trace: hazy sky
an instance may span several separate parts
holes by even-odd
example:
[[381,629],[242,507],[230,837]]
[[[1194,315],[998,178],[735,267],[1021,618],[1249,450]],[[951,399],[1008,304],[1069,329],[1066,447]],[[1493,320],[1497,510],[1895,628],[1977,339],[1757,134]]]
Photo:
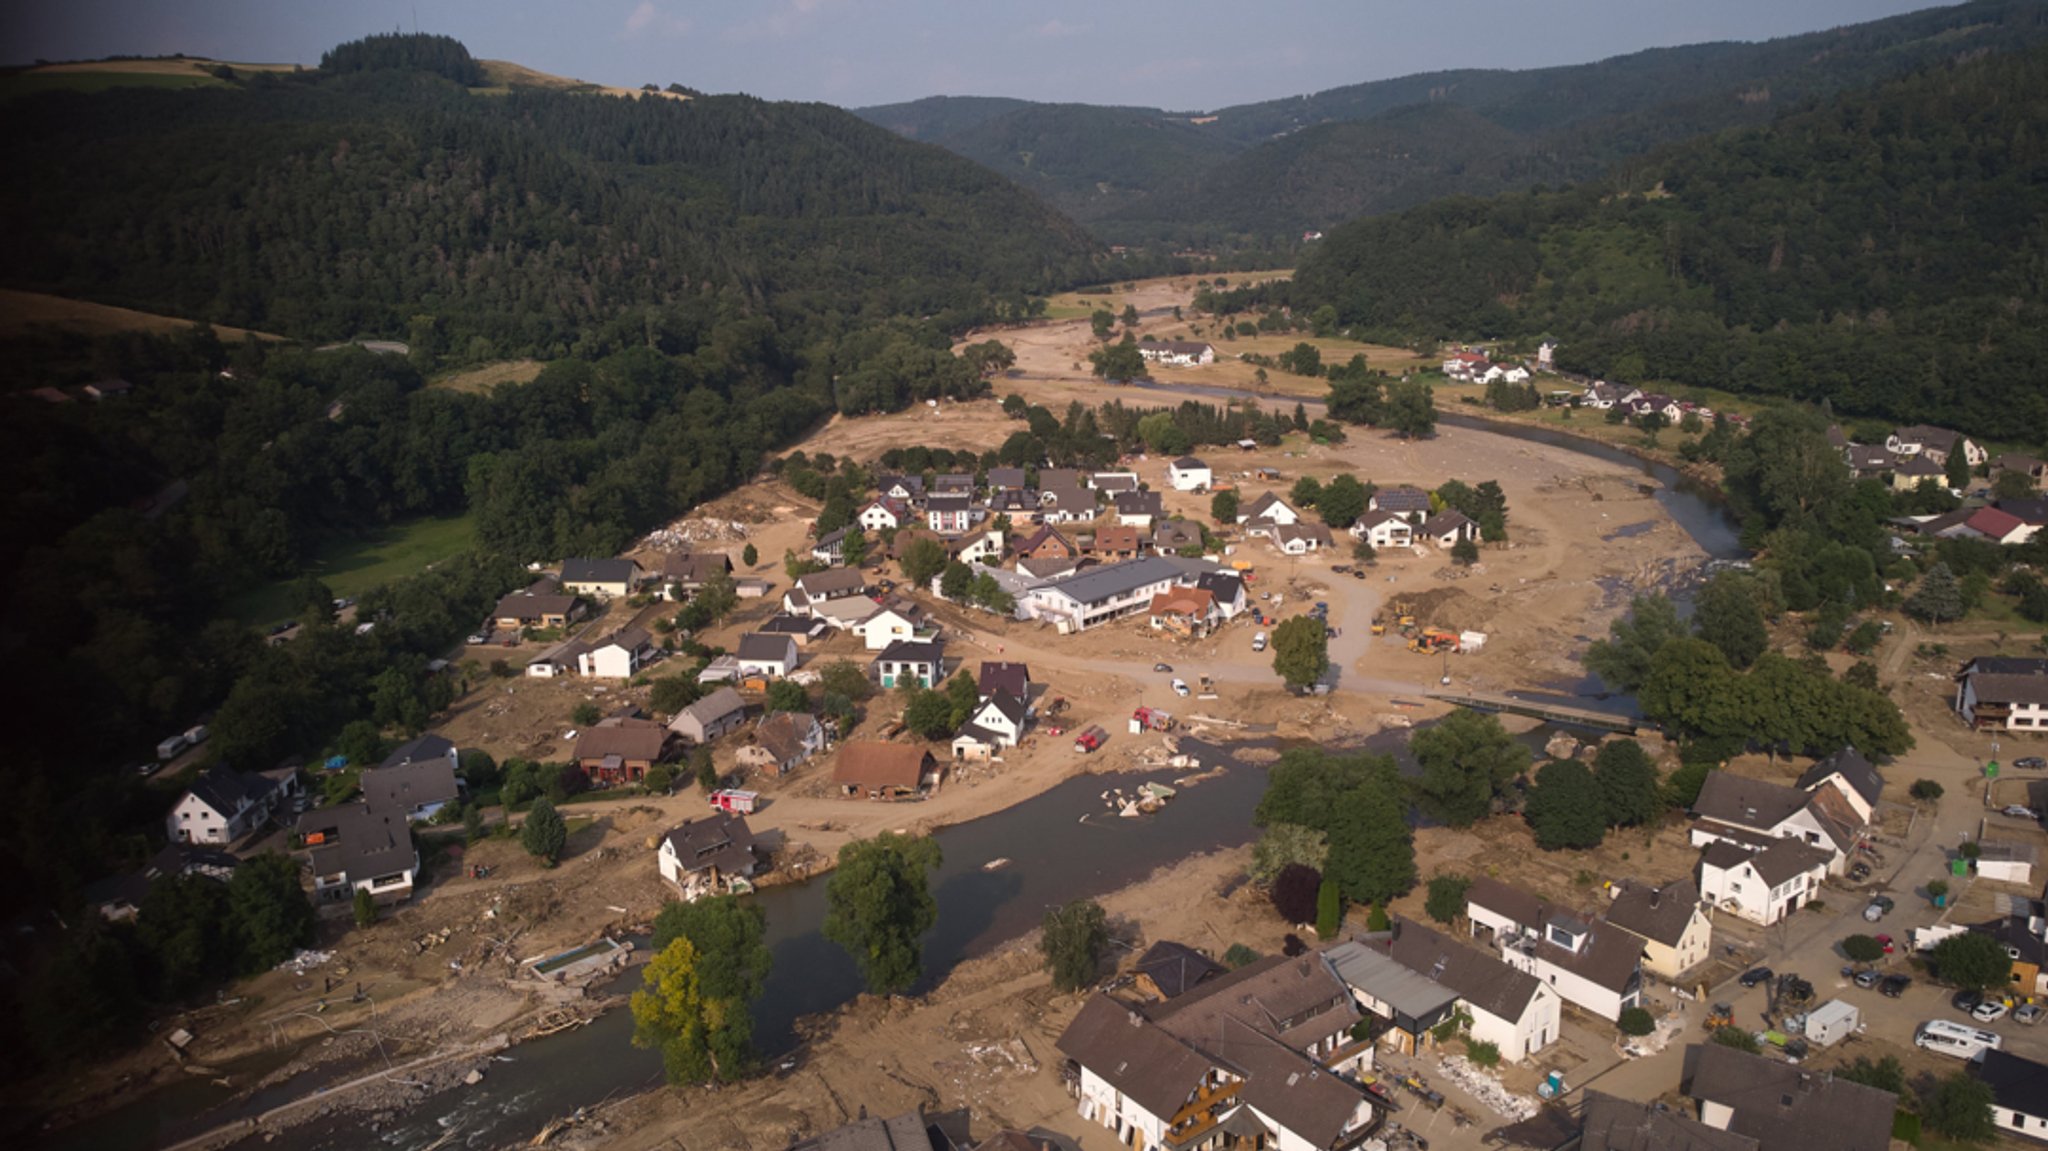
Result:
[[454,35],[480,57],[508,59],[548,72],[619,85],[680,82],[698,89],[861,106],[937,94],[990,95],[1201,110],[1417,72],[1457,67],[1524,67],[1583,62],[1649,47],[1728,39],[1765,39],[1937,6],[1929,0],[1210,0],[990,3],[982,0],[162,0],[0,0],[0,61],[182,53],[235,60],[316,62],[325,47],[363,34],[406,27]]

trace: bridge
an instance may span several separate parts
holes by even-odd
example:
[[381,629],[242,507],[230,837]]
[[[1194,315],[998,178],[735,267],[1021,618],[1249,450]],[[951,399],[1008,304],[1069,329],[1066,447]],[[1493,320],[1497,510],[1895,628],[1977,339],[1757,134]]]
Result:
[[1472,691],[1441,691],[1428,693],[1428,698],[1482,711],[1517,714],[1559,724],[1599,729],[1633,735],[1643,724],[1631,717],[1576,707],[1557,702],[1529,700],[1499,693]]

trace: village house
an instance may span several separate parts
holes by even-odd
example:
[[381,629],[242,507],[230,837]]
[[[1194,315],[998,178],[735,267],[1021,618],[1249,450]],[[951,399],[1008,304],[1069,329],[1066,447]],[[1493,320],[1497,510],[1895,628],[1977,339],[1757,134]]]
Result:
[[279,801],[296,791],[296,772],[288,784],[268,773],[239,773],[217,765],[199,776],[172,807],[166,819],[167,838],[174,844],[230,846],[269,822]]
[[851,742],[840,745],[833,780],[846,798],[901,799],[917,796],[938,785],[942,772],[933,756],[922,745],[872,742]]
[[1032,532],[1013,541],[1012,550],[1017,557],[1029,559],[1071,558],[1078,554],[1078,549],[1057,528],[1050,525],[1042,525]]
[[747,706],[743,697],[731,686],[723,686],[682,709],[669,721],[668,730],[684,743],[693,746],[709,743],[721,736],[742,726],[745,721]]
[[407,900],[413,892],[421,861],[412,839],[410,822],[402,810],[378,810],[365,803],[353,803],[335,807],[317,809],[300,822],[307,844],[316,904],[332,904],[355,899],[356,891],[365,891],[379,906]]
[[928,499],[925,507],[926,525],[930,530],[941,535],[959,535],[971,530],[975,517],[974,497],[963,494],[935,494]]
[[1219,619],[1213,595],[1204,589],[1176,585],[1153,595],[1148,609],[1151,629],[1168,631],[1182,638],[1195,639],[1207,635]]
[[657,849],[658,871],[686,903],[702,898],[752,889],[749,881],[761,864],[754,836],[743,815],[727,812],[716,812],[684,823],[664,835]]
[[1449,354],[1441,363],[1441,369],[1445,375],[1455,380],[1468,381],[1482,377],[1493,366],[1485,353],[1468,350],[1458,350]]
[[1640,390],[1632,387],[1599,381],[1589,386],[1586,390],[1582,406],[1604,411],[1638,398],[1641,394]]
[[935,476],[929,490],[929,494],[948,495],[962,494],[971,496],[976,490],[975,476],[967,473],[943,473]]
[[862,640],[865,650],[876,651],[885,649],[893,643],[915,639],[933,631],[927,612],[914,602],[898,598],[881,607],[878,611],[852,626],[853,635]]
[[1699,887],[1690,877],[1661,885],[1630,882],[1624,885],[1604,911],[1607,923],[1636,937],[1642,944],[1641,960],[1643,969],[1673,983],[1710,957],[1711,925],[1702,907]]
[[1703,899],[1713,907],[1762,926],[1770,926],[1818,896],[1828,870],[1827,850],[1785,837],[1755,852],[1729,840],[1713,841],[1702,854],[1698,866],[1698,885]]
[[1154,1003],[1132,1003],[1101,993],[1091,996],[1055,1043],[1070,1064],[1081,1118],[1104,1127],[1131,1151],[1181,1151],[1243,1144],[1301,1151],[1340,1151],[1364,1140],[1383,1117],[1363,1091],[1347,1078],[1369,1066],[1372,1048],[1352,1041],[1348,1031],[1360,1017],[1347,988],[1317,953],[1294,957],[1270,956]]
[[1479,534],[1478,524],[1457,510],[1448,508],[1426,520],[1417,530],[1418,535],[1438,547],[1447,550],[1454,547],[1461,541],[1476,541]]
[[580,673],[581,657],[590,647],[590,642],[582,639],[567,639],[551,645],[538,652],[524,667],[523,675],[536,678],[549,678]]
[[1077,558],[1050,556],[1043,558],[1019,558],[1014,565],[1017,576],[1026,577],[1038,583],[1044,583],[1073,573],[1081,568],[1086,561]]
[[2029,524],[2016,515],[2000,508],[1987,506],[1975,509],[1964,522],[1970,531],[1993,543],[2008,546],[2015,546],[2031,542],[2040,529],[2038,525]]
[[650,633],[644,628],[632,627],[617,631],[596,641],[576,655],[576,666],[583,677],[623,679],[629,678],[645,664],[656,652]]
[[135,387],[131,382],[117,378],[108,378],[94,381],[85,385],[82,390],[85,395],[96,402],[125,397],[131,395]]
[[898,529],[911,521],[911,514],[906,506],[900,502],[889,498],[878,498],[865,505],[856,516],[856,520],[865,532],[876,533]]
[[1300,524],[1275,526],[1271,533],[1274,545],[1282,554],[1298,556],[1318,552],[1333,546],[1333,537],[1328,527],[1322,524],[1304,523]]
[[1139,490],[1140,482],[1138,475],[1131,471],[1105,471],[1091,473],[1088,478],[1089,487],[1110,497],[1122,492]]
[[605,721],[580,733],[575,742],[572,757],[594,786],[611,786],[642,782],[655,763],[661,760],[666,750],[668,732],[661,725],[645,720],[622,719]]
[[898,640],[885,647],[870,664],[870,675],[884,690],[912,683],[925,688],[932,688],[944,678],[943,645],[936,641],[906,641]]
[[812,560],[827,567],[836,567],[843,563],[846,552],[847,540],[855,529],[850,526],[838,528],[819,537],[812,545],[809,555]]
[[1001,563],[1005,549],[1005,537],[1003,531],[992,529],[976,532],[947,541],[949,557],[968,563]]
[[758,626],[757,631],[761,634],[786,636],[797,643],[800,648],[808,649],[810,645],[824,638],[831,630],[830,626],[823,620],[815,616],[797,616],[778,612]]
[[882,476],[877,485],[880,496],[910,506],[916,506],[925,499],[925,489],[922,477],[903,475]]
[[1881,447],[1850,444],[1843,449],[1844,460],[1855,479],[1891,477],[1894,467],[1894,457]]
[[1406,548],[1412,546],[1415,529],[1403,515],[1390,511],[1367,511],[1347,530],[1354,539],[1363,540],[1377,551],[1389,548]]
[[1028,717],[1028,709],[1024,699],[1000,688],[992,695],[981,700],[957,733],[953,743],[954,759],[983,759],[1020,742]]
[[600,599],[622,598],[633,593],[646,574],[634,560],[617,558],[606,559],[572,558],[564,561],[558,583],[563,589],[576,594],[593,596]]
[[1021,700],[1029,701],[1032,696],[1032,685],[1028,665],[1018,662],[982,661],[977,674],[977,690],[979,698],[986,699],[999,692],[1007,692]]
[[1980,730],[2048,731],[2048,659],[2007,657],[1976,657],[1965,664],[1955,676],[1957,688],[1953,707],[1968,726]]
[[1097,512],[1098,495],[1082,481],[1077,473],[1066,468],[1041,472],[1039,496],[1041,523],[1059,523],[1092,519]]
[[1061,634],[1076,632],[1145,610],[1154,596],[1179,582],[1182,570],[1167,558],[1153,556],[1094,567],[1031,589],[1018,598],[1020,618],[1054,621]]
[[1137,346],[1141,355],[1147,362],[1177,367],[1207,365],[1215,362],[1215,350],[1212,344],[1204,342],[1182,341],[1161,341],[1148,340],[1139,342]]
[[1210,466],[1198,458],[1191,456],[1183,456],[1169,462],[1167,472],[1169,484],[1177,492],[1204,492],[1213,484],[1213,474]]
[[1373,1020],[1377,1043],[1400,1054],[1415,1055],[1433,1046],[1433,1030],[1456,1015],[1460,994],[1426,973],[1415,971],[1392,958],[1383,947],[1377,948],[1353,938],[1326,949],[1323,955],[1351,991],[1362,1012]]
[[114,875],[88,885],[80,892],[85,904],[108,922],[131,922],[137,918],[151,888],[160,881],[181,876],[196,876],[222,883],[230,882],[241,861],[230,852],[174,842],[166,845],[137,871]]
[[1944,469],[1949,458],[1960,449],[1970,469],[1974,469],[1988,461],[1988,454],[1985,449],[1954,430],[1925,425],[1895,428],[1884,445],[1894,455],[1902,457],[1924,456],[1939,469]]
[[991,492],[1027,490],[1028,485],[1028,476],[1027,469],[1017,466],[999,466],[987,469],[987,484]]
[[1991,1110],[1995,1128],[2002,1134],[2023,1135],[2038,1142],[2048,1142],[2048,1066],[2000,1049],[1986,1051],[1969,1065],[1970,1073],[1992,1090]]
[[1852,747],[1845,747],[1814,763],[1795,782],[1795,788],[1811,794],[1824,785],[1833,789],[1854,811],[1859,822],[1866,824],[1873,820],[1882,796],[1884,781],[1876,766]]
[[1299,524],[1302,518],[1300,513],[1273,492],[1267,491],[1247,505],[1240,507],[1237,520],[1247,536],[1269,535],[1274,527]]
[[1204,539],[1200,525],[1179,519],[1168,519],[1157,524],[1152,535],[1151,550],[1166,554],[1177,553],[1189,546],[1199,547],[1203,545]]
[[1915,490],[1924,480],[1942,488],[1947,488],[1945,469],[1930,456],[1921,454],[1894,458],[1891,470],[1891,486],[1895,492],[1909,492]]
[[1601,1018],[1615,1021],[1623,1010],[1641,1004],[1640,948],[1637,936],[1608,926],[1605,922],[1548,903],[1530,893],[1488,877],[1478,877],[1468,890],[1466,911],[1474,937],[1491,942],[1507,965],[1528,973],[1555,990],[1565,1000]]
[[1161,940],[1152,944],[1140,957],[1131,970],[1131,989],[1142,999],[1155,1002],[1172,999],[1188,993],[1200,985],[1226,974],[1229,969],[1185,944],[1169,940]]
[[1160,493],[1149,491],[1127,491],[1118,493],[1111,500],[1119,524],[1149,532],[1155,521],[1164,517],[1163,499]]
[[556,591],[559,585],[551,578],[542,580],[527,589],[505,596],[492,611],[492,622],[496,629],[511,632],[526,628],[561,628],[580,615],[577,596]]
[[1377,490],[1369,498],[1368,509],[1372,511],[1385,511],[1401,515],[1413,524],[1421,524],[1431,512],[1431,502],[1429,493],[1409,485],[1399,485]]
[[1817,785],[1808,791],[1721,771],[1709,772],[1692,807],[1691,845],[1698,847],[1725,840],[1747,850],[1759,850],[1782,838],[1790,838],[1823,851],[1828,857],[1829,874],[1841,874],[1861,828],[1866,822],[1835,785]]
[[1134,559],[1140,554],[1141,538],[1138,527],[1112,525],[1098,528],[1089,538],[1085,549],[1088,555],[1095,559],[1113,562]]
[[1822,1148],[1885,1148],[1891,1145],[1892,1125],[1898,1102],[1897,1095],[1834,1075],[1820,1074],[1781,1060],[1747,1053],[1716,1042],[1687,1046],[1681,1089],[1699,1103],[1702,1124],[1754,1140],[1757,1151],[1817,1151]]
[[1208,592],[1214,601],[1216,614],[1224,621],[1231,620],[1245,610],[1249,602],[1242,577],[1234,572],[1222,571],[1200,573],[1196,578],[1194,586]]
[[421,822],[432,819],[448,804],[460,802],[464,785],[457,775],[454,756],[428,754],[416,760],[386,761],[385,765],[362,773],[359,784],[365,802],[375,811],[400,814],[409,822]]
[[776,679],[785,678],[795,671],[800,660],[796,643],[786,635],[769,635],[758,633],[749,633],[741,636],[735,653],[739,666],[739,674],[742,679],[757,678]]
[[882,610],[882,606],[869,596],[862,595],[837,598],[812,604],[813,617],[830,629],[837,631],[851,631]]
[[1037,492],[1029,490],[1007,489],[990,493],[985,506],[989,516],[1007,517],[1011,530],[1035,526],[1041,518],[1041,508]]
[[1458,994],[1458,1007],[1473,1019],[1467,1033],[1474,1039],[1496,1044],[1502,1057],[1516,1063],[1542,1050],[1561,1035],[1561,1001],[1557,991],[1530,974],[1510,966],[1492,954],[1465,945],[1411,920],[1396,919],[1388,932],[1363,937],[1362,942]]
[[1620,1099],[1594,1090],[1584,1091],[1577,1140],[1567,1145],[1578,1151],[1757,1151],[1756,1140],[1712,1128],[1664,1103]]
[[733,569],[730,557],[722,552],[679,552],[660,554],[648,570],[650,579],[655,583],[662,597],[678,602],[688,600],[715,578],[730,576]]
[[2036,490],[2048,490],[2048,462],[2035,457],[2016,453],[2005,453],[1990,461],[1991,474],[1994,481],[2005,473],[2014,472],[2024,475]]
[[2034,868],[2038,861],[2038,852],[2033,844],[1985,839],[1978,842],[1979,853],[1973,865],[1978,876],[1983,879],[2020,885],[2031,885]]
[[755,743],[740,750],[737,757],[741,763],[760,768],[772,776],[788,775],[812,756],[824,751],[829,745],[829,734],[814,714],[798,712],[775,712],[763,717],[755,729]]
[[863,595],[867,589],[867,577],[859,569],[837,568],[800,577],[784,598],[784,612],[796,615],[814,615],[816,605],[833,600]]

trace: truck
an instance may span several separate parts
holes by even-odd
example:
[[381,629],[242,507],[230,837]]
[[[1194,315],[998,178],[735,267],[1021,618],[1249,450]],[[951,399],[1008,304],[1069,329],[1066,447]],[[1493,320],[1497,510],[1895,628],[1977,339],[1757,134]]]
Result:
[[1107,740],[1108,732],[1098,725],[1092,725],[1079,732],[1074,742],[1074,748],[1077,753],[1087,754],[1099,749]]
[[1142,705],[1134,711],[1129,722],[1129,732],[1134,735],[1149,731],[1171,731],[1176,723],[1171,714],[1161,709]]
[[1814,1009],[1806,1015],[1804,1029],[1805,1037],[1818,1046],[1828,1047],[1855,1033],[1860,1023],[1860,1014],[1856,1006],[1844,1000],[1834,999]]
[[759,796],[757,792],[733,789],[722,789],[711,792],[707,798],[711,809],[723,812],[739,814],[751,814],[756,811]]
[[1429,627],[1423,629],[1410,640],[1408,647],[1410,651],[1425,654],[1435,654],[1443,652],[1457,653],[1461,647],[1458,633],[1441,628]]

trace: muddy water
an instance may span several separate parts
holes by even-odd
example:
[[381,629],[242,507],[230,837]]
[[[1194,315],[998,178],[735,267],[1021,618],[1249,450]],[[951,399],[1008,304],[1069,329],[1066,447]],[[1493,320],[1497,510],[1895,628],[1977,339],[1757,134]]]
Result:
[[[932,881],[939,917],[924,946],[924,992],[964,960],[1036,928],[1048,906],[1111,892],[1192,854],[1250,842],[1252,811],[1265,786],[1266,772],[1256,766],[1234,765],[1220,776],[1186,788],[1158,815],[1124,820],[1107,812],[1100,793],[1152,781],[1170,783],[1177,770],[1079,777],[996,814],[935,833],[945,859]],[[546,1120],[660,1082],[659,1056],[630,1046],[630,1013],[615,1009],[587,1027],[517,1046],[489,1069],[484,1083],[428,1099],[380,1133],[359,1122],[315,1121],[270,1144],[283,1150],[382,1146],[415,1151],[460,1127],[449,1147],[494,1147],[525,1138]],[[852,960],[820,934],[826,909],[824,881],[766,889],[754,897],[765,910],[774,966],[755,1014],[757,1045],[772,1059],[800,1057],[793,1025],[801,1015],[834,1010],[863,989]],[[1185,746],[1209,764],[1217,754],[1188,742]],[[148,1142],[99,1143],[104,1147],[146,1147]],[[992,871],[983,866],[1001,858],[1011,862]],[[227,1118],[213,1114],[200,1127]]]

